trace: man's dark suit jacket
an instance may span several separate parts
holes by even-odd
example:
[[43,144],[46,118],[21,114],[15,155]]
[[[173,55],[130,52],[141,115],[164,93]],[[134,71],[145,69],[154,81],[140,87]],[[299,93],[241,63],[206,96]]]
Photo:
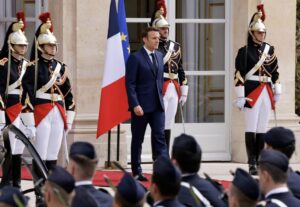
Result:
[[164,106],[162,93],[163,79],[163,61],[162,54],[156,51],[155,53],[158,64],[158,69],[155,68],[148,55],[145,49],[141,48],[140,50],[130,55],[127,63],[126,70],[126,86],[129,105],[129,110],[133,110],[134,107],[140,105],[145,113],[152,112],[158,110],[164,110]]

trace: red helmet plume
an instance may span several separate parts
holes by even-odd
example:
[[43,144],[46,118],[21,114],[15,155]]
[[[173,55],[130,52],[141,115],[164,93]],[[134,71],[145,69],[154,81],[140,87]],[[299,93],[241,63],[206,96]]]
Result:
[[156,3],[156,10],[158,10],[162,8],[163,8],[164,11],[163,16],[166,17],[167,15],[167,10],[165,0],[157,0]]
[[[51,16],[49,12],[43,12],[45,13],[41,13],[39,16],[39,18],[42,22],[43,23],[47,23],[48,20],[52,21],[51,20]],[[51,22],[51,26],[49,30],[52,32],[53,32],[53,27]]]
[[262,4],[257,5],[257,10],[262,12],[262,15],[261,20],[264,22],[266,18],[266,15],[264,9],[264,4],[260,3]]
[[22,21],[24,26],[22,26],[24,27],[20,29],[24,32],[26,27],[25,15],[23,11],[20,11],[16,13],[17,20],[19,23],[20,19]]

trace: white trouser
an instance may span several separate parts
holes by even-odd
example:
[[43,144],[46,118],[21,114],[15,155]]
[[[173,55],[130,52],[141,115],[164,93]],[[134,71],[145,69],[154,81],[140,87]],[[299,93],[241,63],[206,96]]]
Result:
[[[9,131],[9,138],[11,150],[12,155],[18,155],[23,154],[23,153],[25,146],[20,140],[16,138],[16,136],[13,132]],[[25,127],[22,122],[19,115],[13,122],[12,124],[23,132],[24,132]]]
[[166,92],[163,98],[164,102],[165,112],[165,129],[171,129],[171,127],[175,120],[175,117],[178,105],[178,95],[174,83],[170,82],[168,85]]
[[40,156],[42,160],[57,160],[63,136],[64,124],[64,123],[59,110],[58,109],[56,105],[39,124],[36,128],[36,136],[35,147]]
[[269,120],[269,116],[271,109],[271,103],[269,95],[266,87],[264,87],[257,101],[254,106],[255,107],[249,108],[245,107],[245,131],[248,132],[261,133],[265,133],[267,130]]

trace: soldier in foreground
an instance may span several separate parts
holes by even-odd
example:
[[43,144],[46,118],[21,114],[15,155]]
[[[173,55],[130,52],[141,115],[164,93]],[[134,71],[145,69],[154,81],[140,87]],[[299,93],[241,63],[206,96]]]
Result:
[[235,172],[233,181],[228,191],[229,205],[229,207],[255,207],[258,201],[260,196],[260,192],[258,184],[258,182],[251,177],[247,172],[242,169],[238,168]]
[[261,191],[265,197],[264,201],[260,202],[258,206],[264,206],[271,207],[278,206],[282,207],[286,206],[289,207],[293,207],[300,206],[300,200],[293,196],[293,195],[289,190],[287,184],[288,169],[289,161],[287,157],[282,153],[278,151],[272,150],[262,150],[259,161],[259,182]]
[[99,190],[94,187],[92,183],[92,180],[96,171],[98,161],[95,149],[93,145],[87,142],[74,142],[71,146],[69,155],[70,161],[67,167],[68,172],[74,177],[75,181],[75,191],[76,193],[72,203],[72,207],[76,207],[76,206],[80,207],[79,203],[81,203],[80,201],[84,196],[87,198],[85,195],[89,195],[94,202],[97,203],[97,206],[107,207],[111,207],[113,199],[110,195]]

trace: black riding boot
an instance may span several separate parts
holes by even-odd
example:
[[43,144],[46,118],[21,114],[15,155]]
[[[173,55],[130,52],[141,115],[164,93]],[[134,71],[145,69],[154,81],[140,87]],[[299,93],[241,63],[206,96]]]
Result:
[[265,133],[257,133],[256,136],[256,160],[258,161],[260,154],[264,147],[264,137]]
[[256,160],[256,148],[255,133],[251,132],[246,132],[245,135],[245,141],[247,154],[248,158],[249,170],[249,174],[253,175],[257,175]]
[[21,187],[21,164],[22,162],[21,155],[12,155],[12,175],[13,187],[16,187],[20,189]]
[[52,171],[55,166],[56,166],[57,160],[46,160],[45,164],[48,170],[48,173],[51,169]]
[[164,130],[165,139],[167,147],[168,152],[169,152],[170,146],[171,131],[169,128],[168,130]]

